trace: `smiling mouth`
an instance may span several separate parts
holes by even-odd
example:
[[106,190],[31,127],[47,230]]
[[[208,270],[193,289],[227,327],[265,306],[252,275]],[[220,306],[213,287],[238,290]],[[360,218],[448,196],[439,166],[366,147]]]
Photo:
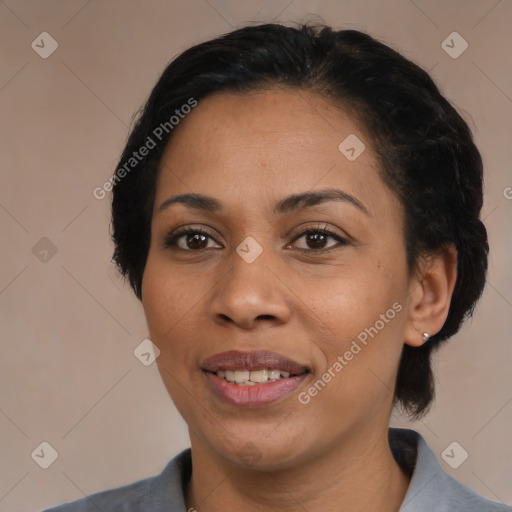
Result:
[[308,367],[277,353],[265,350],[246,352],[233,350],[212,356],[205,360],[201,366],[203,371],[212,374],[229,383],[241,386],[251,386],[267,384],[300,376],[311,372]]
[[210,356],[202,362],[201,367],[209,387],[214,394],[225,403],[238,408],[255,408],[269,406],[286,398],[301,386],[311,371],[309,366],[302,364],[276,352],[264,350],[246,351],[232,350]]
[[251,371],[242,369],[240,370],[220,370],[216,372],[211,372],[228,382],[242,386],[252,386],[275,382],[284,379],[295,377],[308,372],[306,371],[299,373],[292,373],[284,370],[274,369],[265,369],[253,370]]

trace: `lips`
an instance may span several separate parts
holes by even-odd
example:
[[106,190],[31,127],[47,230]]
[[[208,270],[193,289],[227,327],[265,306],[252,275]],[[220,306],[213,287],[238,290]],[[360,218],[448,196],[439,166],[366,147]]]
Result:
[[[283,399],[295,391],[307,377],[311,370],[306,366],[274,352],[266,351],[254,351],[250,352],[228,351],[210,357],[203,361],[201,366],[209,387],[218,398],[232,406],[250,408],[267,406]],[[253,372],[265,371],[271,368],[275,372],[279,371],[282,378],[255,383],[251,382],[237,383],[228,381],[224,378],[226,373],[253,375]]]
[[211,356],[202,362],[201,368],[205,371],[215,373],[221,370],[228,370],[232,371],[241,370],[246,370],[251,371],[269,369],[267,368],[277,369],[295,375],[299,375],[311,371],[308,367],[277,353],[269,351],[253,351],[249,352],[233,351],[228,351]]

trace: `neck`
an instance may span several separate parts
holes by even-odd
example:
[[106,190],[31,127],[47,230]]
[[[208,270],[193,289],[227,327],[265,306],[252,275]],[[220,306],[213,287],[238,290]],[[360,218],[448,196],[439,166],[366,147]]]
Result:
[[360,432],[346,437],[343,442],[315,457],[310,457],[290,468],[274,471],[242,468],[237,464],[222,458],[218,454],[192,436],[192,477],[186,493],[187,510],[194,508],[201,512],[225,512],[226,508],[239,510],[288,512],[301,508],[311,512],[327,511],[346,512],[361,512],[373,509],[383,512],[397,512],[403,502],[409,483],[409,478],[396,463],[389,446],[386,431],[370,437]]

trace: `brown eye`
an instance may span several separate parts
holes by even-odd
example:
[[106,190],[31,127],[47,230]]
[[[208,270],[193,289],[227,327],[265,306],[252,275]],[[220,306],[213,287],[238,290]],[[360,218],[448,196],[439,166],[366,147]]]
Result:
[[194,233],[185,235],[185,244],[188,248],[195,249],[202,249],[206,248],[208,239],[207,235],[199,233]]
[[[327,251],[337,246],[347,245],[348,241],[335,232],[325,228],[317,229],[319,228],[309,228],[300,234],[292,241],[295,242],[303,237],[305,241],[306,247],[299,247],[299,250],[312,252],[319,251]],[[333,244],[326,246],[329,239],[337,240],[338,244]]]
[[306,243],[313,249],[322,249],[330,236],[323,233],[318,232],[316,233],[307,233],[305,236]]
[[209,239],[216,241],[209,232],[200,228],[193,229],[184,229],[176,233],[170,234],[165,240],[165,247],[170,248],[177,248],[186,251],[195,252],[210,248],[208,244]]

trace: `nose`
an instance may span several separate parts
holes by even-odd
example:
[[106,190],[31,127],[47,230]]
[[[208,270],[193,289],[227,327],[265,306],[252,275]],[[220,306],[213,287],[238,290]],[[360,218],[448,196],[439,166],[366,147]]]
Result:
[[292,313],[288,289],[271,263],[269,258],[264,257],[265,252],[250,264],[234,251],[228,263],[230,269],[216,285],[209,302],[209,312],[214,322],[222,326],[233,324],[244,330],[252,330],[263,324],[280,325],[289,321]]

